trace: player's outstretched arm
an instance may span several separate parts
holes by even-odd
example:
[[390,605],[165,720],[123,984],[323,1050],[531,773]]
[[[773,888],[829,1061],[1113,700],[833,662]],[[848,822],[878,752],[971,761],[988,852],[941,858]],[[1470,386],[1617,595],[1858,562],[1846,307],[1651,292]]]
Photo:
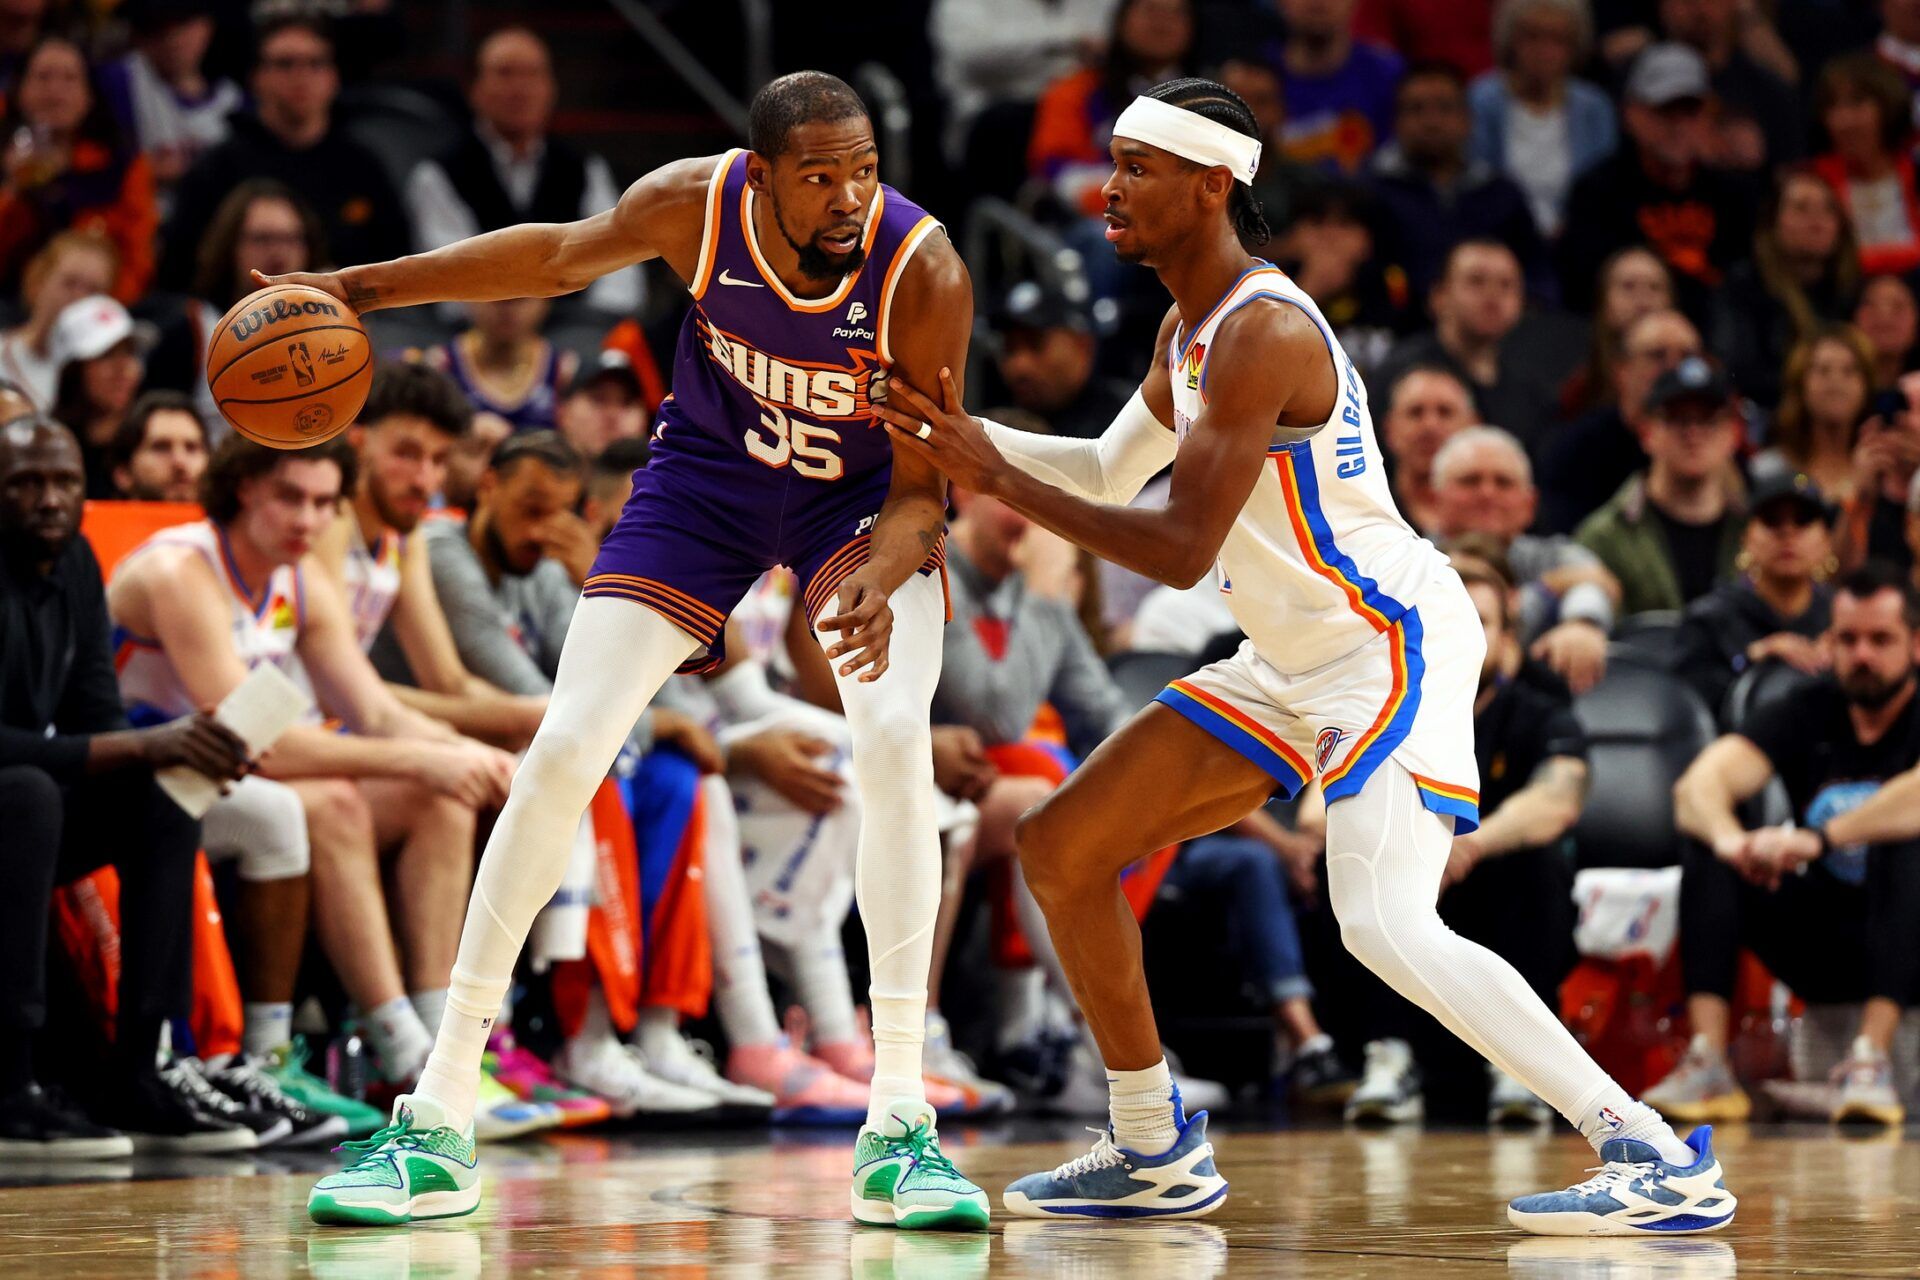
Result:
[[[938,546],[944,519],[946,480],[931,460],[895,448],[889,492],[873,525],[868,562],[841,582],[837,614],[820,620],[819,627],[842,635],[826,652],[842,675],[860,672],[862,681],[877,679],[886,669],[891,616],[885,600],[917,571]],[[927,237],[902,275],[891,321],[892,379],[929,379],[944,368],[963,369],[972,325],[972,288],[964,263],[942,232]]]
[[673,162],[638,179],[611,210],[572,223],[521,223],[465,239],[425,253],[327,272],[254,277],[263,285],[302,284],[330,293],[360,312],[438,302],[479,302],[534,297],[552,297],[578,291],[602,276],[629,265],[663,256],[684,276],[697,256],[708,185],[716,164],[714,156]]
[[963,412],[957,386],[942,372],[939,404],[897,381],[885,417],[896,441],[896,453],[911,452],[938,466],[955,484],[999,498],[1023,514],[1103,558],[1168,585],[1191,587],[1209,570],[1263,468],[1275,425],[1292,402],[1322,403],[1332,375],[1319,329],[1296,308],[1252,305],[1221,325],[1209,358],[1214,363],[1213,398],[1181,447],[1165,509],[1141,510],[1090,502],[1047,484],[1006,463],[977,421]]

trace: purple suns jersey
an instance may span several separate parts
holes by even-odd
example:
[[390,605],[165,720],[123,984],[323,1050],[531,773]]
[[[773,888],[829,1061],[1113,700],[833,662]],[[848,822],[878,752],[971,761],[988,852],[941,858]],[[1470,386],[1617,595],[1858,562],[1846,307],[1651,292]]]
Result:
[[865,223],[865,264],[825,298],[794,297],[764,260],[752,218],[758,197],[746,180],[747,152],[735,150],[720,159],[710,190],[700,257],[690,291],[695,302],[680,331],[672,376],[672,393],[660,411],[662,434],[695,429],[714,436],[756,463],[801,480],[827,482],[868,475],[891,465],[891,445],[884,427],[869,411],[874,398],[883,399],[888,365],[890,308],[902,268],[938,221],[890,187],[879,185]]
[[[799,578],[807,618],[814,621],[845,578],[867,562],[871,532],[891,485],[892,445],[871,404],[885,397],[894,291],[913,254],[941,224],[891,188],[879,185],[864,223],[864,264],[825,298],[795,297],[765,262],[753,223],[756,195],[746,181],[746,152],[734,150],[717,159],[709,188],[699,255],[690,289],[694,304],[680,330],[670,394],[659,413],[647,467],[635,473],[633,493],[583,585],[583,595],[621,598],[648,606],[686,631],[704,646],[682,669],[701,670],[717,663],[726,618],[761,573],[787,564]],[[943,543],[920,568],[923,573],[944,572]]]

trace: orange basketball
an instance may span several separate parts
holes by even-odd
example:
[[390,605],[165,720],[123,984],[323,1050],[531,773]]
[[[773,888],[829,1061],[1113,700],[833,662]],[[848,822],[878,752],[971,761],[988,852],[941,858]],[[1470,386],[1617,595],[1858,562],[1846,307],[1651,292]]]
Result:
[[242,299],[221,320],[208,345],[206,376],[216,406],[236,431],[261,444],[283,449],[298,449],[325,441],[350,425],[365,403],[372,377],[373,350],[358,316],[345,304],[327,293],[306,286],[281,285],[262,289]]

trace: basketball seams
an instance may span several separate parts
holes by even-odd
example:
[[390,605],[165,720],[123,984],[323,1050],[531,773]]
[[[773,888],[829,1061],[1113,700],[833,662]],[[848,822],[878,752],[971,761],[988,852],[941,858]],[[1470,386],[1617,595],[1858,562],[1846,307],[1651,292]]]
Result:
[[214,328],[212,335],[207,343],[208,366],[207,371],[210,382],[215,375],[211,369],[211,361],[215,350],[221,343],[220,335],[227,331],[235,315],[245,308],[249,309],[263,300],[287,293],[297,293],[309,295],[322,292],[309,286],[293,285],[280,285],[267,288],[248,295],[235,303],[221,318]]

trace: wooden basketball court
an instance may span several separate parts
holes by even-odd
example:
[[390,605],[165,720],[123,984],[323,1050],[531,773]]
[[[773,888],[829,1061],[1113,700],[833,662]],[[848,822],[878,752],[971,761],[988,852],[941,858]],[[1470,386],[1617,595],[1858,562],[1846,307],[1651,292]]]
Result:
[[961,1167],[996,1193],[992,1232],[974,1237],[858,1228],[846,1218],[848,1144],[844,1135],[790,1136],[665,1134],[563,1137],[486,1150],[487,1199],[473,1217],[392,1231],[315,1228],[303,1215],[304,1192],[325,1156],[184,1160],[51,1171],[90,1180],[27,1187],[20,1165],[1,1172],[0,1277],[368,1278],[501,1276],[680,1277],[850,1277],[854,1280],[1136,1276],[1181,1280],[1226,1276],[1622,1278],[1768,1276],[1909,1276],[1920,1274],[1920,1150],[1897,1134],[1852,1139],[1819,1127],[1726,1129],[1717,1144],[1742,1205],[1735,1225],[1718,1235],[1677,1239],[1559,1240],[1526,1237],[1507,1228],[1501,1208],[1510,1195],[1571,1183],[1593,1159],[1570,1134],[1223,1130],[1215,1141],[1234,1190],[1225,1209],[1202,1221],[1153,1225],[1032,1222],[999,1215],[997,1190],[1013,1177],[1086,1149],[1071,1125],[1022,1123],[968,1132],[956,1127],[945,1145]]

